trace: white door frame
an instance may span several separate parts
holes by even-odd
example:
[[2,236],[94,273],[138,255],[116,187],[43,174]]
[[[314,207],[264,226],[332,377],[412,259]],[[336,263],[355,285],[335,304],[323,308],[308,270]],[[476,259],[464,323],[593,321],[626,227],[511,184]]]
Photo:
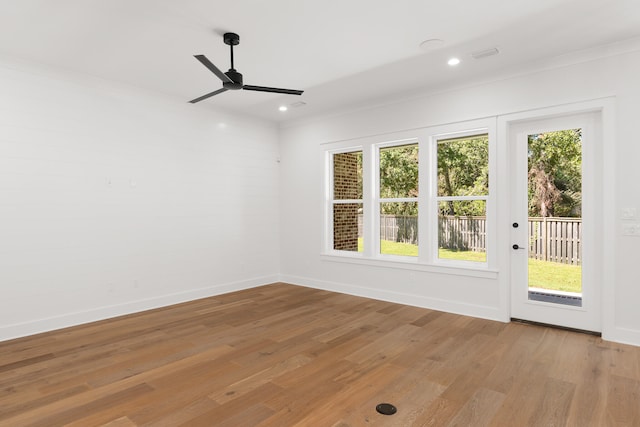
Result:
[[594,199],[601,197],[600,183],[602,172],[595,159],[600,157],[599,152],[601,148],[600,139],[596,128],[599,121],[599,113],[591,112],[522,122],[510,127],[511,158],[509,179],[511,183],[511,221],[519,223],[521,227],[511,229],[512,244],[518,244],[522,247],[528,248],[527,217],[527,155],[528,135],[540,133],[578,128],[582,129],[582,226],[582,306],[578,307],[530,300],[527,271],[528,251],[511,250],[511,317],[519,319],[596,332],[601,332],[601,282],[597,278],[595,259],[599,250],[596,238],[601,207]]
[[505,115],[498,117],[498,150],[497,161],[500,174],[506,178],[495,183],[499,196],[498,204],[501,208],[498,214],[498,229],[500,285],[500,304],[507,321],[511,318],[511,301],[512,297],[511,280],[512,234],[511,219],[513,215],[511,203],[509,178],[511,173],[510,161],[512,157],[510,137],[513,128],[523,123],[527,122],[583,113],[598,113],[600,126],[597,130],[601,144],[598,156],[594,159],[595,163],[592,167],[600,171],[599,185],[594,196],[595,202],[598,206],[594,219],[593,242],[596,249],[592,255],[592,279],[601,284],[599,297],[601,302],[600,324],[599,329],[605,339],[614,332],[615,241],[605,236],[615,236],[615,175],[614,98],[610,97],[590,101],[575,103]]

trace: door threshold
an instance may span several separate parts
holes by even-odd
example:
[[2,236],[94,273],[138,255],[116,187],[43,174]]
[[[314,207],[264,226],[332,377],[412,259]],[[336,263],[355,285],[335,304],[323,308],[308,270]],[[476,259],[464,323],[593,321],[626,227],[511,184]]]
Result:
[[558,304],[571,306],[582,307],[582,298],[581,294],[570,293],[566,292],[562,293],[539,289],[533,290],[528,290],[528,299],[535,301],[546,302]]
[[601,332],[592,331],[580,329],[551,324],[540,322],[531,321],[522,319],[514,318],[509,318],[513,322],[536,326],[546,327],[568,331],[573,332],[581,333],[590,335],[600,337],[602,336]]

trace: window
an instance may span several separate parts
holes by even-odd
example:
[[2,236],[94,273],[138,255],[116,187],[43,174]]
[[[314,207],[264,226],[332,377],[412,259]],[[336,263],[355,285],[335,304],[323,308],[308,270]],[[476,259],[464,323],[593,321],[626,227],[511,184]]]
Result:
[[327,164],[325,251],[327,255],[350,256],[350,260],[359,259],[402,262],[408,264],[487,269],[492,239],[492,200],[489,190],[490,164],[490,149],[493,145],[495,121],[480,120],[467,123],[467,131],[464,124],[453,125],[402,132],[383,136],[358,139],[354,147],[354,140],[327,144],[326,154]]
[[358,229],[361,229],[363,204],[362,199],[362,151],[351,151],[353,152],[334,153],[332,157],[333,183],[332,200],[333,222],[333,249],[343,251],[362,252],[362,236]]
[[451,139],[438,139],[436,152],[437,160],[437,195],[436,199],[438,215],[438,259],[444,259],[477,262],[486,262],[486,243],[487,203],[489,192],[489,167],[488,134],[478,134]]
[[379,177],[380,249],[380,254],[386,254],[408,256],[418,256],[418,205],[417,201],[418,193],[418,143],[408,145],[384,147],[379,149]]

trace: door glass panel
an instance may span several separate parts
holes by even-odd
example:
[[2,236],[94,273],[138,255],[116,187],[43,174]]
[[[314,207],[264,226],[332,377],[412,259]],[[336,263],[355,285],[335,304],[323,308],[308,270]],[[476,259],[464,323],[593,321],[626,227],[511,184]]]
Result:
[[529,298],[531,300],[575,306],[582,306],[582,133],[579,128],[559,131],[528,135],[528,224],[528,276]]

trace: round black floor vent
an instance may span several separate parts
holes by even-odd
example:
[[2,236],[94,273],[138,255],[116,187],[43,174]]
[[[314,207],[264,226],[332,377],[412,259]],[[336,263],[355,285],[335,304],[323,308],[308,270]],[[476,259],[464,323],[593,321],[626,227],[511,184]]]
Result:
[[381,414],[386,415],[392,415],[396,413],[397,412],[397,408],[393,405],[389,403],[381,403],[376,406],[376,411]]

